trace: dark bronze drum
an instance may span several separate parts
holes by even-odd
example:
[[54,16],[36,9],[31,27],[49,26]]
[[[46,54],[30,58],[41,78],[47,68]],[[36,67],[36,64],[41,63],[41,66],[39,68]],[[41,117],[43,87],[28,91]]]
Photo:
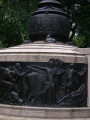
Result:
[[38,7],[37,11],[35,11],[32,15],[30,19],[29,26],[29,37],[32,42],[34,41],[41,40],[46,40],[47,36],[53,36],[50,38],[53,38],[58,41],[67,42],[69,37],[70,27],[70,22],[66,15],[65,14],[62,9],[62,7],[61,3],[57,0],[43,0],[38,4]]

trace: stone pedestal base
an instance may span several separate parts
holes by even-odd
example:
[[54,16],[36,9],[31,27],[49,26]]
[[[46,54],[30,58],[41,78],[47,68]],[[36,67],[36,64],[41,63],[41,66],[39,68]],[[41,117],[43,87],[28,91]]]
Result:
[[[16,117],[25,117],[21,119],[17,118],[17,120],[19,119],[23,120],[38,119],[42,120],[45,119],[54,119],[59,120],[57,119],[66,120],[66,119],[73,120],[89,120],[90,118],[90,81],[90,53],[86,54],[86,51],[82,52],[82,50],[75,47],[70,46],[66,45],[48,44],[42,43],[44,44],[33,43],[35,44],[24,44],[17,46],[8,48],[1,50],[0,51],[0,62],[48,62],[49,59],[54,58],[60,59],[64,61],[64,62],[71,63],[83,63],[88,64],[88,100],[87,98],[88,103],[88,107],[84,108],[52,108],[28,107],[14,106],[4,105],[0,105],[0,119],[5,117],[6,116],[11,116],[14,118],[12,119],[11,117],[10,120],[16,120]],[[4,119],[5,120],[6,120],[6,118]],[[8,120],[9,120],[9,118],[7,119]],[[5,116],[3,116],[4,114]],[[77,119],[78,118],[80,119]]]
[[[53,120],[51,119],[60,120],[58,119],[64,120],[62,119],[68,120],[66,119],[73,120],[87,120],[84,118],[89,118],[88,120],[90,119],[90,108],[50,108],[34,107],[28,107],[14,106],[4,105],[0,105],[0,115],[9,116],[11,116],[15,118],[16,116],[16,118],[19,117],[23,117],[23,119],[21,119],[21,120],[25,119],[23,120],[29,120],[24,118],[30,118],[29,119],[33,118],[32,120],[36,118],[41,120],[46,119],[48,120],[49,119]],[[13,120],[15,119],[10,119]],[[77,119],[78,118],[80,119]]]

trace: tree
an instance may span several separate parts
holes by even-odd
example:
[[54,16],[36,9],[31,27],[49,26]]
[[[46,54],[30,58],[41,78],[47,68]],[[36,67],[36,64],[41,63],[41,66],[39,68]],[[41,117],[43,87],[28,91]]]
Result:
[[68,17],[70,18],[71,22],[71,27],[74,22],[75,24],[76,25],[72,28],[71,28],[74,33],[76,29],[81,37],[82,36],[85,37],[86,44],[89,48],[90,46],[90,32],[89,34],[90,28],[89,29],[90,23],[90,1],[88,0],[60,0],[62,3],[64,7],[64,9]]
[[12,0],[1,0],[0,3],[0,39],[1,43],[5,46],[4,47],[14,46],[12,45],[17,45],[23,42],[23,40],[28,39],[28,21],[32,13],[32,10],[33,12],[36,8],[36,5],[38,1],[36,0],[32,1],[34,0],[16,0],[10,1]]

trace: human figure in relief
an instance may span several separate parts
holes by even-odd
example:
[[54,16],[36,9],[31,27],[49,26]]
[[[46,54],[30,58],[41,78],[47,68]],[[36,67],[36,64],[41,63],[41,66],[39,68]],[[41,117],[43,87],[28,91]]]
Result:
[[[35,78],[35,74],[37,74],[37,78],[36,81],[40,76],[40,74],[44,74],[43,75],[41,82],[40,81],[39,79],[39,87],[37,84],[36,90],[37,95],[35,96],[31,102],[35,103],[34,102],[39,100],[36,100],[38,96],[43,95],[44,95],[44,103],[48,103],[50,105],[54,105],[56,101],[56,95],[55,91],[56,93],[55,87],[55,83],[56,75],[61,74],[65,71],[64,70],[60,70],[60,66],[62,65],[62,61],[61,61],[57,59],[50,59],[49,62],[49,67],[43,67],[34,65],[32,66],[28,66],[28,70],[29,68],[32,72],[33,71],[30,75],[29,78],[30,78],[33,73]],[[43,89],[40,90],[40,89],[43,85]],[[31,82],[30,80],[32,79],[29,79],[29,83],[30,82]],[[39,89],[39,91],[37,91],[38,87]],[[32,81],[34,81],[33,79]]]
[[68,69],[67,70],[69,71],[66,71],[67,76],[66,74],[67,80],[67,86],[68,92],[66,96],[65,96],[57,102],[57,105],[60,106],[80,106],[78,107],[82,106],[86,106],[87,102],[86,100],[87,96],[87,91],[86,93],[87,89],[87,88],[84,82],[83,77],[86,73],[86,69],[85,67],[83,68],[82,69],[79,73],[77,69],[79,68],[74,64],[76,63],[72,63],[72,65],[71,63]]

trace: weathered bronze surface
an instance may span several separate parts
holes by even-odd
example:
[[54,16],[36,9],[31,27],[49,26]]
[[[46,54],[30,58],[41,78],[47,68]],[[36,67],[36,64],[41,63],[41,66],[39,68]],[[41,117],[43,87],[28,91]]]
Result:
[[68,107],[80,107],[87,106],[87,65],[85,64],[65,63],[62,61],[58,59],[50,59],[49,62],[45,63],[23,63],[25,62],[17,63],[15,62],[11,63],[5,62],[0,63],[0,103],[4,104],[19,105],[38,106],[43,106]]
[[[38,10],[33,13],[31,19],[30,17],[29,30],[29,37],[32,42],[34,41],[41,40],[46,40],[46,38],[49,34],[51,36],[57,41],[67,42],[69,37],[70,27],[70,22],[68,18],[66,16],[62,9],[62,7],[61,3],[57,0],[42,0],[38,5]],[[51,42],[53,42],[52,40]]]

